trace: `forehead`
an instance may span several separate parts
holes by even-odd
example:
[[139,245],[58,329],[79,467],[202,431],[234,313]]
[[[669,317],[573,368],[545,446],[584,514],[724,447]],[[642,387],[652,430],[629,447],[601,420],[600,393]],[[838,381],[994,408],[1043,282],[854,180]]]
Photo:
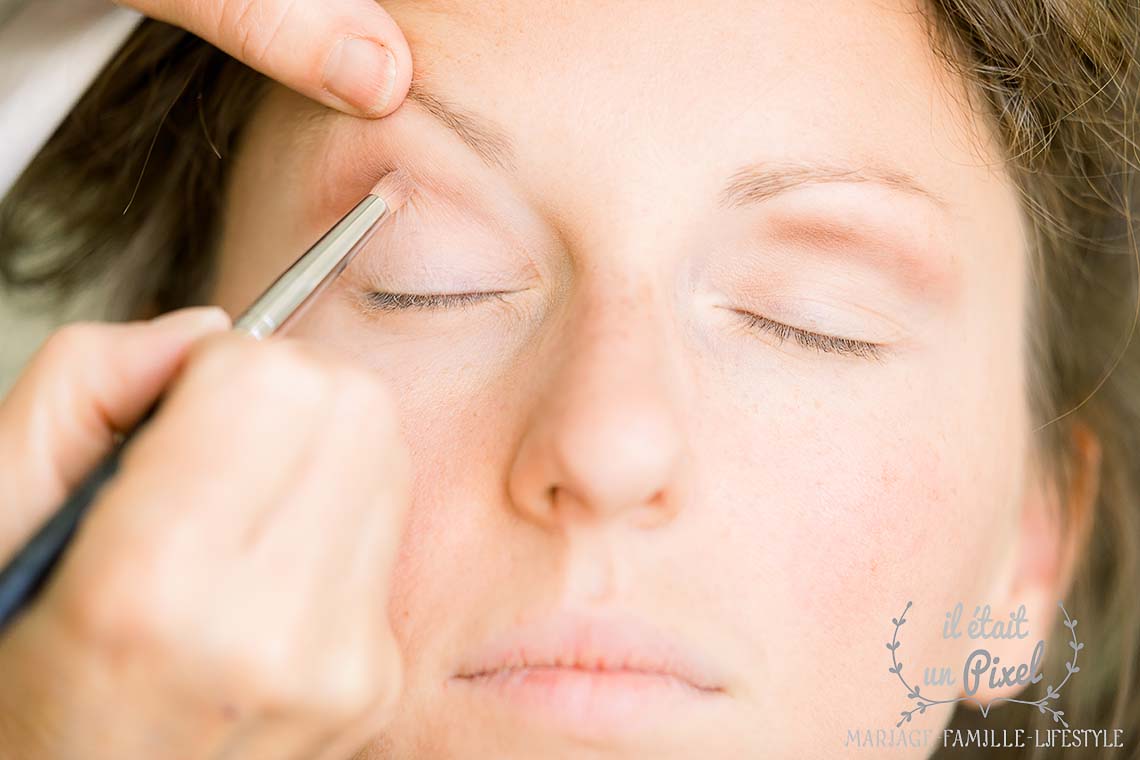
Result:
[[933,51],[923,12],[904,0],[834,0],[790,3],[785,0],[704,3],[663,0],[644,2],[424,2],[385,3],[407,34],[415,55],[416,79],[432,92],[508,126],[519,153],[519,169],[548,182],[553,173],[579,183],[604,165],[626,177],[644,175],[645,181],[697,181],[700,175],[728,175],[743,162],[793,162],[805,159],[880,164],[888,156],[892,166],[932,184],[932,190],[950,196],[969,189],[999,153],[986,130],[979,129],[961,82],[951,77]]

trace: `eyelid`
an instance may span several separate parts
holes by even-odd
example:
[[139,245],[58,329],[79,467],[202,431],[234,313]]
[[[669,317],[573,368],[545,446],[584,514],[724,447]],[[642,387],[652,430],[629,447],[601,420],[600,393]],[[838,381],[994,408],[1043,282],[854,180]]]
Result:
[[788,325],[742,309],[730,309],[745,319],[749,327],[756,328],[775,335],[779,338],[781,344],[789,337],[795,339],[798,344],[806,348],[823,353],[831,353],[868,359],[878,362],[882,362],[885,346],[881,344],[849,338],[823,334]]

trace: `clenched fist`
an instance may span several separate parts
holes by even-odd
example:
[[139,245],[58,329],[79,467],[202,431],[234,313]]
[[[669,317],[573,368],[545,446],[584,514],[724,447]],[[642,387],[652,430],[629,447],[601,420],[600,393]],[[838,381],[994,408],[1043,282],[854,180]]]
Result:
[[289,338],[262,343],[223,331],[229,320],[218,310],[197,309],[148,323],[68,326],[50,339],[0,406],[0,562],[4,562],[110,447],[116,430],[128,429],[169,382],[160,410],[129,444],[118,475],[104,488],[42,595],[0,637],[0,757],[4,760],[85,760],[346,758],[376,735],[402,685],[401,659],[387,617],[388,584],[408,502],[410,464],[389,394],[374,374]]

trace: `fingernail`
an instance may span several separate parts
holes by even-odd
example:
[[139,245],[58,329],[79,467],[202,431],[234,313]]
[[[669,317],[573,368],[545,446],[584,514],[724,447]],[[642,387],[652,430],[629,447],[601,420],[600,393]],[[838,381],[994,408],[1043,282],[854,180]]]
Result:
[[230,328],[230,317],[224,310],[216,306],[203,306],[182,309],[168,313],[154,319],[152,323],[179,333],[183,332],[202,333]]
[[391,97],[396,77],[396,64],[394,56],[387,48],[370,40],[355,38],[348,38],[340,42],[333,50],[327,61],[324,74],[324,86],[330,93],[367,114],[375,114],[383,111]]

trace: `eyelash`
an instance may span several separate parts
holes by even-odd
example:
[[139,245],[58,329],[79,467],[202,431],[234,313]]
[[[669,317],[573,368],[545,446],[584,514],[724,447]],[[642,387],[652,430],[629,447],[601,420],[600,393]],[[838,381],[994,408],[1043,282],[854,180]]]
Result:
[[[875,343],[817,333],[794,327],[747,311],[733,310],[743,318],[749,327],[771,333],[778,337],[781,344],[787,339],[792,338],[802,347],[822,353],[829,353],[881,361],[882,346]],[[491,298],[501,298],[511,291],[476,292],[451,294],[412,294],[374,291],[367,294],[366,298],[369,309],[381,311],[424,310],[444,309],[456,307],[463,308]]]
[[805,348],[823,353],[831,353],[879,361],[882,357],[882,346],[875,343],[817,333],[790,326],[747,311],[733,310],[743,318],[750,328],[757,329],[776,335],[782,344],[786,339],[791,338]]
[[457,307],[463,308],[490,298],[500,298],[511,291],[478,292],[451,294],[417,294],[382,292],[377,291],[366,294],[367,305],[371,309],[380,311],[423,310],[443,309]]

